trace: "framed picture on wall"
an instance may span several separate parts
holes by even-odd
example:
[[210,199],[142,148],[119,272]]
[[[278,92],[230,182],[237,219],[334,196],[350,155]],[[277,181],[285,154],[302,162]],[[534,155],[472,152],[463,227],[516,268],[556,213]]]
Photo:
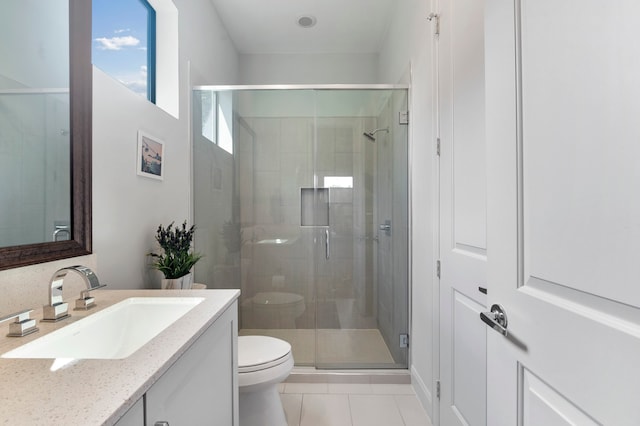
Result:
[[142,131],[138,131],[138,143],[136,167],[137,173],[138,175],[160,180],[162,181],[165,167],[164,142],[157,138]]

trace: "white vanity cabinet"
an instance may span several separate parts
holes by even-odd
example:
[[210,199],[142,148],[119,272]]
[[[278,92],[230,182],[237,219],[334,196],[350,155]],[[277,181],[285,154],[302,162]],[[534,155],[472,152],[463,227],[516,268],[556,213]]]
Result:
[[147,391],[143,397],[144,409],[139,408],[140,400],[118,421],[117,426],[141,425],[156,426],[204,425],[208,424],[238,426],[237,349],[237,302],[234,302],[180,357]]
[[144,424],[144,403],[143,398],[140,398],[116,423],[117,426],[139,426]]

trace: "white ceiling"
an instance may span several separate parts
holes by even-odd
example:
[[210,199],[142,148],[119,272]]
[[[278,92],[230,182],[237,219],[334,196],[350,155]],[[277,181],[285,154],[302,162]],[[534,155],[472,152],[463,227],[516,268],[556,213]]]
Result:
[[[394,5],[399,0],[211,0],[225,26],[239,53],[253,54],[258,53],[377,53],[386,35],[389,24],[394,12]],[[300,28],[297,23],[299,16],[312,15],[318,20],[313,28]]]

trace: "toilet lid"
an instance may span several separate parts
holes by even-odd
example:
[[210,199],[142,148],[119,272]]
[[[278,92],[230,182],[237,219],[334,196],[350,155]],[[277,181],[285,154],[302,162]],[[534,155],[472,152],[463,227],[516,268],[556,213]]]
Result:
[[286,361],[290,355],[291,349],[291,345],[287,342],[283,340],[266,336],[238,336],[238,367],[240,372],[256,371],[278,365]]

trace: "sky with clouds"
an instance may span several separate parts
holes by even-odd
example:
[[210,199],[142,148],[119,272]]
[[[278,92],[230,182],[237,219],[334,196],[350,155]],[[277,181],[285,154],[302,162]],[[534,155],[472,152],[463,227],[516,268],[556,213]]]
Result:
[[147,11],[140,0],[93,0],[92,58],[93,64],[121,82],[135,92],[146,97],[147,77],[147,34],[146,30],[147,20]]

